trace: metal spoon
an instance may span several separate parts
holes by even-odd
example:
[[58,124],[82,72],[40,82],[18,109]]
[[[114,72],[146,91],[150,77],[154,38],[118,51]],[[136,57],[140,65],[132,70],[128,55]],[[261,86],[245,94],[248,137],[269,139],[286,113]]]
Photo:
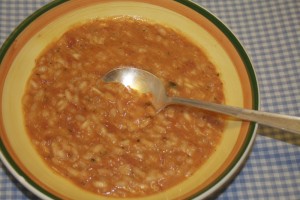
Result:
[[199,100],[195,100],[177,97],[168,97],[165,90],[164,86],[162,82],[159,78],[147,71],[131,67],[123,67],[114,69],[106,74],[102,79],[105,82],[118,82],[122,84],[127,87],[134,89],[142,93],[152,93],[153,96],[152,103],[158,113],[165,107],[171,104],[179,104],[183,105],[192,106],[202,109],[231,116],[238,119],[255,122],[269,126],[274,127],[291,132],[295,133],[300,134],[300,117],[283,115],[279,114],[265,112],[241,108],[225,105],[207,102]]

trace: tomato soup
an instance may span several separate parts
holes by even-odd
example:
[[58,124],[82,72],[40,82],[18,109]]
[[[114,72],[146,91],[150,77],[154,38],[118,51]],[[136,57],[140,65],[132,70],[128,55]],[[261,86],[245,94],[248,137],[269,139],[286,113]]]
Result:
[[209,157],[215,150],[222,136],[225,124],[225,120],[221,116],[194,108],[176,105],[170,105],[160,112],[156,113],[151,103],[151,94],[140,94],[136,91],[116,83],[105,83],[101,81],[101,77],[110,70],[124,66],[130,66],[146,70],[156,75],[163,81],[168,95],[204,100],[219,103],[224,103],[224,98],[222,82],[216,69],[201,50],[179,32],[163,25],[129,17],[116,17],[104,19],[95,19],[71,28],[56,41],[49,45],[36,60],[36,64],[29,79],[23,99],[23,106],[25,123],[28,134],[40,155],[51,169],[80,187],[103,196],[120,197],[139,197],[154,194],[168,189],[191,176]]

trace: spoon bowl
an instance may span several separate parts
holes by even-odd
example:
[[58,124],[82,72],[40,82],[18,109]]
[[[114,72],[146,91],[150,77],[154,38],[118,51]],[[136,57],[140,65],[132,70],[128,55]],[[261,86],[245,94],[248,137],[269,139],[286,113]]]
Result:
[[124,67],[120,68],[117,68],[108,72],[102,79],[105,82],[118,82],[122,84],[126,87],[129,87],[141,93],[151,93],[153,97],[152,99],[152,103],[155,108],[158,112],[166,106],[169,99],[166,94],[166,92],[163,83],[158,77],[151,73],[147,71],[141,69],[130,67]]
[[158,77],[151,73],[147,71],[140,69],[132,67],[120,67],[122,68],[117,68],[110,71],[101,79],[105,82],[118,82],[122,84],[127,87],[134,89],[141,93],[152,93],[152,103],[155,108],[157,112],[161,111],[163,108],[171,104],[178,104],[195,107],[206,110],[231,116],[238,119],[255,122],[284,130],[295,133],[300,134],[300,117],[284,115],[253,110],[246,109],[225,105],[219,104],[198,100],[189,99],[177,97],[168,97],[162,81]]

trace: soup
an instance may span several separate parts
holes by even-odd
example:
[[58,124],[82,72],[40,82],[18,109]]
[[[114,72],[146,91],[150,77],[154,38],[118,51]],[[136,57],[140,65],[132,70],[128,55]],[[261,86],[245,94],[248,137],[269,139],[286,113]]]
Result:
[[198,109],[176,105],[169,106],[157,114],[151,103],[151,94],[140,94],[136,91],[116,83],[103,83],[100,78],[111,69],[123,66],[131,66],[149,71],[159,77],[163,82],[169,95],[209,101],[219,103],[224,103],[223,85],[218,72],[199,47],[194,44],[177,31],[162,25],[129,17],[114,17],[116,18],[96,19],[73,27],[45,49],[38,58],[35,66],[29,79],[23,99],[24,118],[28,134],[37,150],[43,159],[51,169],[80,187],[103,196],[120,197],[139,197],[161,192],[172,187],[191,176],[209,157],[215,150],[222,136],[225,124],[225,120],[221,116]]

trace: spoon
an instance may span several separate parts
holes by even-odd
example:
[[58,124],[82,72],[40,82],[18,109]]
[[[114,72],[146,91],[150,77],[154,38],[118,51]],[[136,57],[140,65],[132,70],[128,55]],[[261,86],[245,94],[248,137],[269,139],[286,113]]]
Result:
[[255,122],[272,127],[274,127],[291,132],[295,133],[300,134],[300,117],[277,114],[241,108],[237,107],[214,103],[198,100],[189,99],[177,97],[171,97],[167,96],[164,86],[162,82],[159,78],[147,71],[131,67],[120,67],[122,68],[117,68],[110,71],[101,79],[105,82],[118,82],[122,84],[127,87],[134,89],[141,93],[151,93],[153,97],[152,99],[152,103],[157,112],[161,111],[162,109],[171,104],[178,104],[196,107],[202,109],[231,116],[238,119]]

